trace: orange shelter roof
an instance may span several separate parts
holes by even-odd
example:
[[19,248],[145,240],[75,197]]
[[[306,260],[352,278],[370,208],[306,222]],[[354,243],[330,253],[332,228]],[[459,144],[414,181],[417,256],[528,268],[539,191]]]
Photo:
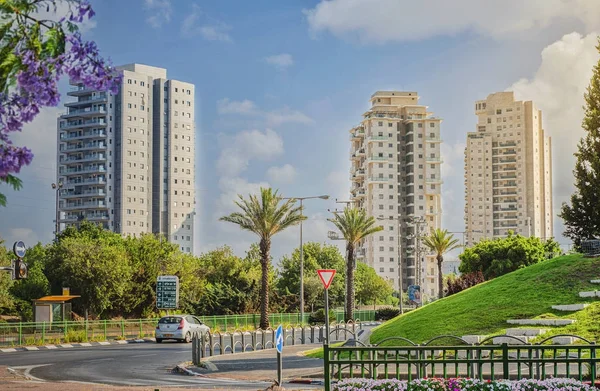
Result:
[[75,298],[79,298],[81,296],[75,295],[54,295],[50,296],[47,296],[34,300],[36,302],[65,302],[71,300]]

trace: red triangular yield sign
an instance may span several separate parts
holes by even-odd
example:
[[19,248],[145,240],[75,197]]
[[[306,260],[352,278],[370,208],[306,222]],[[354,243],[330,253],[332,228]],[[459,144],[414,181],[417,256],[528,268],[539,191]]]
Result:
[[334,269],[319,269],[321,270],[317,270],[317,272],[325,289],[328,289],[331,283],[336,272],[336,270]]

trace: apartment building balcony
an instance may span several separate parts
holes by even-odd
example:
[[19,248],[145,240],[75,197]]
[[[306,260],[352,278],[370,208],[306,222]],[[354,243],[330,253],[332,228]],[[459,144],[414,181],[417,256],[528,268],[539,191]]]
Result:
[[443,163],[443,159],[442,159],[439,157],[425,157],[425,159],[426,163],[435,164],[439,164]]
[[350,140],[355,141],[360,141],[365,135],[364,127],[359,130],[358,128],[354,128],[350,133]]
[[59,209],[64,210],[70,210],[89,209],[93,208],[94,209],[104,208],[108,208],[108,206],[104,200],[95,200],[97,201],[92,201],[72,203],[68,203]]
[[494,204],[504,204],[517,203],[517,199],[516,198],[512,198],[498,197],[494,196],[493,201]]
[[493,228],[512,229],[517,228],[518,226],[517,222],[512,223],[506,222],[494,222]]
[[84,117],[82,118],[88,117],[94,115],[102,114],[106,114],[106,107],[87,107],[89,108],[75,109],[69,109],[68,112],[60,116],[60,118],[65,119],[79,117]]
[[365,198],[366,196],[366,190],[364,189],[359,189],[356,193],[356,198],[358,199]]
[[504,175],[493,175],[493,181],[498,181],[503,180],[514,179],[518,178],[516,174],[506,174]]
[[355,175],[358,177],[363,177],[367,174],[366,173],[365,169],[358,169],[355,171]]
[[59,169],[59,175],[67,175],[87,173],[102,173],[106,172],[105,166],[99,166],[93,165],[91,166],[73,167],[69,167],[61,166]]
[[503,207],[497,206],[493,209],[494,214],[495,213],[502,212],[517,212],[518,210],[516,206]]
[[109,214],[104,212],[102,213],[93,213],[71,214],[66,214],[58,220],[61,222],[74,222],[82,220],[99,221],[109,220]]
[[494,220],[499,221],[517,221],[518,219],[519,218],[515,215],[511,216],[500,216],[495,213],[494,216]]
[[443,180],[440,178],[428,178],[424,181],[426,181],[426,184],[443,184]]
[[494,166],[493,164],[492,169],[493,173],[508,172],[512,172],[517,170],[517,166],[515,165],[507,165],[501,164],[503,165],[497,164]]
[[518,143],[514,142],[508,141],[510,142],[501,143],[503,142],[496,142],[492,143],[492,148],[494,149],[511,147],[515,147],[517,144]]
[[72,86],[68,92],[67,93],[68,96],[75,96],[77,97],[94,93],[96,90],[89,88],[85,86]]
[[493,165],[502,164],[516,163],[517,159],[515,158],[494,158],[492,162]]
[[104,129],[99,130],[79,132],[74,132],[70,133],[62,132],[60,134],[60,141],[77,140],[85,139],[100,138],[104,138],[108,135]]
[[106,155],[101,153],[99,154],[91,154],[80,156],[69,156],[65,158],[62,154],[59,163],[62,164],[67,165],[69,164],[85,162],[100,161],[106,161]]
[[492,151],[492,155],[495,156],[512,155],[516,155],[517,153],[517,151],[513,149],[507,150],[498,150],[498,149]]
[[107,146],[105,142],[94,142],[90,143],[87,143],[69,144],[64,148],[60,149],[60,153],[64,153],[67,151],[71,151],[75,152],[75,151],[98,150],[104,150],[108,147]]
[[68,199],[78,198],[89,197],[95,197],[102,196],[106,195],[104,189],[92,189],[94,190],[75,191],[69,192],[65,192],[63,191],[60,196],[61,198]]
[[106,179],[102,176],[98,176],[100,177],[94,177],[84,178],[80,177],[70,178],[66,181],[66,185],[71,185],[73,186],[78,185],[99,184],[106,184]]
[[79,97],[80,98],[76,101],[64,103],[66,107],[76,107],[85,105],[89,105],[95,103],[103,103],[108,101],[108,97],[106,93],[95,93],[97,94],[93,96],[91,95],[87,97],[83,96]]
[[94,126],[106,126],[106,122],[104,118],[95,118],[88,120],[68,121],[60,123],[60,129],[63,130],[79,128],[84,128]]
[[515,190],[513,191],[494,191],[493,194],[494,197],[513,196],[517,195],[517,191]]
[[431,143],[441,143],[444,141],[439,137],[432,137],[428,136],[425,138],[426,142]]

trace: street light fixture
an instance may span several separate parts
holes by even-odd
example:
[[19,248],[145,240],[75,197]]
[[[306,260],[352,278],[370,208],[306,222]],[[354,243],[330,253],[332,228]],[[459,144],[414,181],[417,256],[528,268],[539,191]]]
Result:
[[55,231],[55,238],[57,238],[59,231],[60,226],[59,219],[59,195],[60,191],[63,187],[63,183],[62,181],[58,181],[58,183],[52,183],[51,185],[52,189],[56,190],[56,210]]
[[[300,318],[302,323],[304,320],[304,285],[303,281],[304,271],[303,246],[302,225],[302,219],[300,222],[300,279]],[[309,199],[318,199],[327,200],[331,197],[328,195],[319,195],[321,196],[299,197],[285,197],[281,199],[297,201],[298,199],[300,202],[300,207],[301,213],[303,210],[303,201]]]

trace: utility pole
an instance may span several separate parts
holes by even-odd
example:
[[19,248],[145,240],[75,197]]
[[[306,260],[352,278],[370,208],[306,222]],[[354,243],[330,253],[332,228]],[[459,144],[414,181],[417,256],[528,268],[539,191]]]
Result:
[[56,217],[55,224],[55,239],[57,238],[59,233],[60,227],[59,216],[60,218],[59,207],[59,196],[60,192],[63,187],[63,182],[61,181],[57,181],[57,183],[52,183],[51,186],[56,192],[56,206],[55,215],[56,213],[55,219]]

